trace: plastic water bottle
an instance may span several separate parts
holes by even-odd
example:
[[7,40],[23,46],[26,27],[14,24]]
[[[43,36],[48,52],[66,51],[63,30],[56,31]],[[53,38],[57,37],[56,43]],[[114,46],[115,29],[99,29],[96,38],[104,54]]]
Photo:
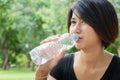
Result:
[[75,43],[78,39],[78,34],[74,34],[64,33],[65,34],[61,35],[60,39],[56,42],[49,42],[36,47],[29,52],[30,55],[32,60],[36,65],[40,65],[44,63],[56,55],[60,53],[63,48],[66,48],[64,49],[68,50],[73,47]]

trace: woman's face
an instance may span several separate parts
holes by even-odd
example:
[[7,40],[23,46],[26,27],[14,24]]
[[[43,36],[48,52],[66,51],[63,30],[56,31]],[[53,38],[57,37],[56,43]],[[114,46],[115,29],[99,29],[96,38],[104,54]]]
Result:
[[78,41],[77,41],[75,46],[77,47],[75,48],[81,49],[85,49],[83,48],[87,49],[85,48],[90,48],[96,45],[100,45],[99,44],[101,45],[101,41],[98,36],[94,29],[86,23],[79,18],[73,13],[71,20],[71,23],[69,31],[71,33],[78,33],[79,34],[79,38]]

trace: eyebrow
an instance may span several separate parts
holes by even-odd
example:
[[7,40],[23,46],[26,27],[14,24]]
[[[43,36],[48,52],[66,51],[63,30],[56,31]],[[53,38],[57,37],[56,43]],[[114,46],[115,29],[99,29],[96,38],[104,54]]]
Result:
[[76,20],[73,16],[71,19],[72,20]]
[[[72,17],[71,20],[76,20],[76,18]],[[78,18],[78,19],[80,22],[83,21],[82,19]]]

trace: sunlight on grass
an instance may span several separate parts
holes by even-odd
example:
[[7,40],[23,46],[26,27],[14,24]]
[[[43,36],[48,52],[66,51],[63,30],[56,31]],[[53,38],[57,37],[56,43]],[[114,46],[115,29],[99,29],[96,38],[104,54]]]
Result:
[[6,71],[4,71],[0,69],[0,80],[34,80],[34,73],[36,72],[26,69],[14,69]]

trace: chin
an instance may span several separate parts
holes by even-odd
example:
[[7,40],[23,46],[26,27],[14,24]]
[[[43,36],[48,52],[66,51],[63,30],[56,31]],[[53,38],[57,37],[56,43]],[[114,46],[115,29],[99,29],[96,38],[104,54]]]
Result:
[[82,46],[78,45],[75,45],[76,49],[80,50],[81,48],[82,50]]

